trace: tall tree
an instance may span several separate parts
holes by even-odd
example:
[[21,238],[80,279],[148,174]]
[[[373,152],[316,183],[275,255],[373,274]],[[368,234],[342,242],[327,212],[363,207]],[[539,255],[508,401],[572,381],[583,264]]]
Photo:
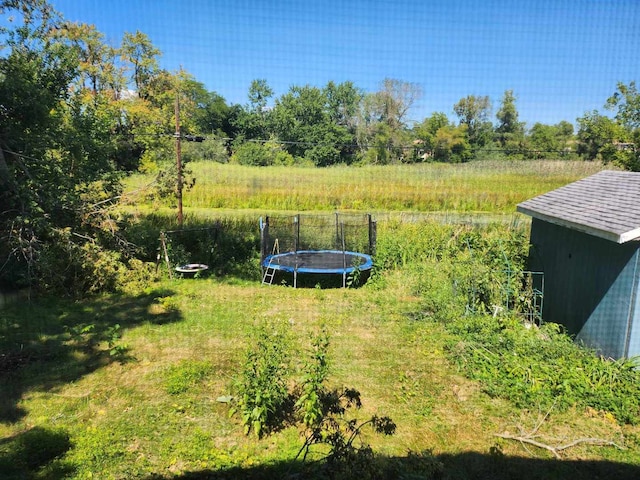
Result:
[[629,141],[629,132],[621,125],[607,116],[602,115],[596,111],[585,113],[582,117],[578,118],[578,131],[577,135],[578,141],[578,153],[586,160],[600,160],[606,163],[624,160],[622,157],[626,156],[623,151],[617,145],[624,143]]
[[449,119],[445,113],[441,112],[434,112],[432,115],[426,118],[420,123],[416,124],[413,128],[414,142],[418,151],[419,149],[418,157],[424,159],[433,158],[436,142],[435,140],[437,132],[442,128],[450,125]]
[[522,148],[524,145],[524,123],[518,120],[519,116],[516,105],[516,98],[512,90],[507,90],[504,94],[500,107],[496,115],[498,122],[495,130],[498,143],[501,147],[505,149],[505,153],[510,156],[517,154],[522,154]]
[[250,85],[248,94],[250,111],[257,113],[263,113],[266,109],[269,99],[273,96],[274,92],[273,91],[265,79],[254,79]]
[[269,137],[269,121],[270,113],[267,107],[268,101],[273,95],[273,91],[265,79],[256,79],[251,82],[248,92],[248,97],[249,103],[246,107],[237,106],[230,111],[230,128],[236,144],[241,143],[247,139],[263,140]]
[[492,125],[489,119],[491,111],[491,103],[488,96],[478,96],[470,95],[456,102],[453,108],[454,112],[459,118],[460,124],[466,125],[468,138],[472,149],[477,149],[486,145],[491,141],[492,131]]
[[160,52],[152,43],[148,36],[140,31],[133,33],[125,32],[120,49],[120,54],[124,62],[129,65],[131,72],[131,76],[136,92],[140,98],[148,98],[150,83],[159,70],[158,59]]
[[616,92],[607,100],[605,107],[611,110],[616,110],[615,117],[617,121],[631,132],[640,129],[640,92],[638,92],[635,81],[631,81],[628,85],[621,82],[618,83]]
[[273,132],[279,140],[285,141],[287,150],[295,157],[304,158],[319,166],[324,166],[338,163],[344,160],[342,156],[344,146],[350,142],[350,137],[346,128],[336,124],[332,120],[327,107],[327,98],[324,91],[319,88],[308,86],[292,86],[288,92],[276,100],[272,115]]
[[382,83],[382,87],[374,96],[380,120],[386,122],[392,130],[398,130],[406,126],[407,115],[409,111],[422,94],[421,87],[417,84],[394,79],[386,78]]
[[536,158],[540,159],[547,158],[566,158],[572,155],[571,148],[574,139],[573,132],[573,125],[566,121],[562,121],[555,125],[548,125],[536,122],[528,133],[529,148],[527,154],[527,158]]
[[97,246],[103,227],[115,232],[115,226],[97,205],[119,192],[119,184],[109,157],[110,143],[108,113],[99,103],[87,102],[81,92],[72,92],[71,85],[78,84],[80,72],[80,51],[59,31],[63,20],[53,13],[45,1],[3,2],[1,11],[22,17],[14,30],[5,29],[1,41],[5,54],[0,59],[0,178],[0,200],[3,206],[0,212],[0,280],[16,285],[37,277],[41,286],[55,285],[61,288],[88,288],[95,277],[86,273],[99,268],[95,262],[102,253]]
[[612,110],[616,110],[615,117],[617,123],[623,127],[628,134],[626,142],[634,144],[625,146],[622,152],[617,155],[618,163],[628,169],[636,171],[640,170],[640,92],[638,92],[635,81],[631,81],[628,85],[621,82],[618,83],[616,92],[607,100],[605,108]]
[[105,43],[103,34],[97,30],[95,26],[79,23],[66,22],[61,31],[77,49],[79,57],[79,77],[78,86],[82,89],[89,89],[94,96],[104,92],[108,91],[113,99],[119,98],[121,91],[124,87],[124,76],[121,68],[115,65],[116,51]]
[[353,134],[357,123],[357,115],[360,104],[365,94],[351,82],[347,81],[339,84],[330,81],[323,90],[327,100],[327,107],[331,120],[338,125],[345,127]]
[[[407,130],[406,126],[408,112],[420,97],[422,93],[420,86],[413,83],[387,78],[382,83],[380,90],[365,96],[362,102],[358,121],[357,140],[362,153],[367,161],[379,163],[388,163],[396,161],[405,161],[412,156],[412,149],[407,148],[407,144],[410,140],[410,135]],[[367,153],[370,146],[376,149]]]
[[434,137],[434,147],[433,154],[435,160],[440,161],[454,163],[467,162],[471,157],[471,150],[467,138],[467,126],[464,124],[458,126],[446,125],[438,129]]

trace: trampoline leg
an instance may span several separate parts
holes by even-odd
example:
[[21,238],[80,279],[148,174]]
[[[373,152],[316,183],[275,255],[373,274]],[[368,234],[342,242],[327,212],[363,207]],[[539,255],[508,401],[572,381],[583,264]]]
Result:
[[293,276],[294,284],[294,288],[297,288],[297,269],[295,269],[294,272]]

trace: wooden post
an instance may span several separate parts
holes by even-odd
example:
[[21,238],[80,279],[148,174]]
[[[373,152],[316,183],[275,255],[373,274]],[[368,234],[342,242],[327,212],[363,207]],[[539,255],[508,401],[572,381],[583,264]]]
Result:
[[176,90],[175,105],[175,126],[176,130],[175,134],[176,146],[177,184],[177,193],[178,211],[177,218],[179,227],[182,228],[183,224],[183,206],[182,197],[183,183],[182,172],[181,149],[180,115],[179,92]]

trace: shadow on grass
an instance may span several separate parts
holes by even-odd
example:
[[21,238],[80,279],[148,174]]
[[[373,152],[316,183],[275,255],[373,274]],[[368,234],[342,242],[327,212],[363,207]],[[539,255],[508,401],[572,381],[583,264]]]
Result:
[[59,459],[71,448],[69,436],[62,431],[36,427],[14,436],[0,440],[0,478],[10,480],[51,479],[51,480],[67,478],[73,473],[73,468]]
[[174,292],[163,290],[155,290],[146,294],[135,296],[115,295],[105,296],[74,303],[68,300],[50,299],[41,299],[25,305],[15,305],[0,312],[0,406],[0,422],[16,422],[27,413],[18,405],[25,391],[47,391],[69,382],[77,380],[85,375],[113,362],[124,362],[131,360],[126,349],[118,342],[121,331],[146,323],[162,324],[181,320],[180,311],[162,306],[162,299],[169,296]]
[[640,466],[606,461],[589,461],[537,459],[470,452],[451,454],[432,455],[428,453],[410,454],[404,457],[376,457],[371,472],[353,469],[346,466],[338,472],[327,470],[325,464],[305,464],[299,461],[283,462],[244,468],[236,467],[214,471],[210,470],[197,471],[173,476],[151,475],[146,480],[268,480],[282,479],[293,480],[310,479],[363,480],[368,479],[391,480],[418,480],[423,479],[454,480],[561,480],[565,479],[636,480],[640,478]]

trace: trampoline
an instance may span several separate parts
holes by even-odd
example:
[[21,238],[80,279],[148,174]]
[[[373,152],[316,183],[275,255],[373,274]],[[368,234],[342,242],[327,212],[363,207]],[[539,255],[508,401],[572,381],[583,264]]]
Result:
[[372,257],[375,253],[376,225],[369,214],[341,214],[337,212],[333,214],[282,216],[267,216],[265,220],[260,219],[262,284],[287,284],[295,287],[302,286],[317,287],[359,286],[366,282],[370,275],[373,265]]
[[273,278],[278,276],[278,283],[292,278],[294,287],[300,285],[311,285],[320,284],[324,285],[341,284],[345,287],[347,277],[357,272],[360,281],[366,280],[370,273],[373,263],[371,256],[363,253],[331,250],[305,250],[301,251],[269,255],[263,260],[263,267],[265,271],[265,276],[273,283]]

